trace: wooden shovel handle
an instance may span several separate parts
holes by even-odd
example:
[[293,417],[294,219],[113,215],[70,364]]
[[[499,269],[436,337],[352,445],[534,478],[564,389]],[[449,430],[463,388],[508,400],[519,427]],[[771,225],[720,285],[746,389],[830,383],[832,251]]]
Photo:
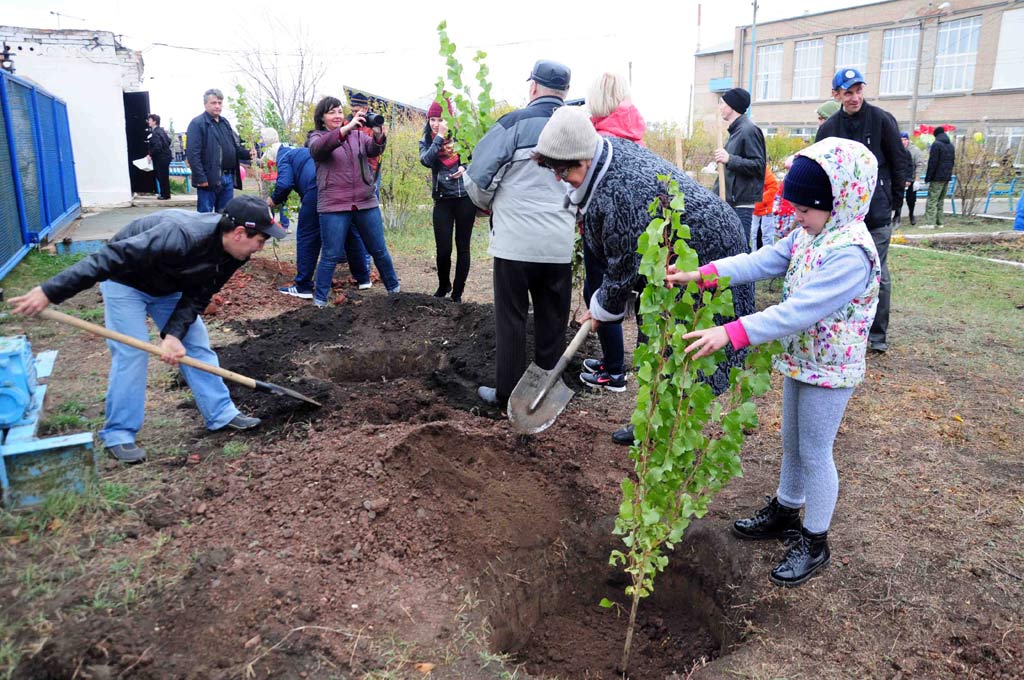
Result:
[[[726,184],[725,179],[724,164],[716,162],[718,175],[719,196],[724,202],[726,199]],[[717,148],[723,148],[723,137],[721,121],[721,117],[716,112],[716,118]]]
[[[116,341],[160,357],[164,355],[163,350],[159,347],[127,335],[52,309],[44,309],[39,313],[39,317],[72,326],[90,333],[112,340]],[[186,356],[179,359],[180,363],[221,377],[253,389],[257,388],[257,381],[244,375],[202,362],[191,357]]]
[[534,411],[550,389],[561,376],[564,370],[590,332],[592,325],[591,320],[588,319],[582,323],[580,328],[554,367],[549,373],[547,380],[541,385],[537,395],[529,407],[530,412]]

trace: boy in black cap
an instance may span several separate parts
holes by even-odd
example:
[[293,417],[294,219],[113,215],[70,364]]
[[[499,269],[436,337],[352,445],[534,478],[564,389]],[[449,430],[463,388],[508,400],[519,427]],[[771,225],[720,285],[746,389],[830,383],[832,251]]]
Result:
[[[101,281],[107,328],[149,342],[146,316],[150,316],[160,330],[164,362],[174,366],[185,355],[215,366],[219,365],[200,314],[236,270],[263,247],[268,238],[281,238],[289,233],[274,223],[269,207],[257,196],[240,196],[230,200],[222,214],[169,209],[136,219],[120,230],[104,248],[10,302],[16,314],[36,315],[51,303],[59,303]],[[135,438],[143,423],[148,353],[108,340],[112,361],[106,400],[106,422],[99,436],[110,453],[121,462],[136,463],[146,461],[146,451],[135,445]],[[231,429],[244,430],[257,426],[261,420],[240,414],[220,377],[186,366],[180,367],[209,430]]]
[[[763,133],[745,114],[751,102],[750,94],[744,88],[734,88],[722,94],[719,112],[722,120],[728,123],[729,137],[723,148],[716,149],[713,154],[714,161],[724,164],[725,174],[725,200],[734,210],[740,219],[743,230],[744,242],[749,244],[754,205],[762,200],[767,159]],[[718,179],[712,191],[719,193]]]

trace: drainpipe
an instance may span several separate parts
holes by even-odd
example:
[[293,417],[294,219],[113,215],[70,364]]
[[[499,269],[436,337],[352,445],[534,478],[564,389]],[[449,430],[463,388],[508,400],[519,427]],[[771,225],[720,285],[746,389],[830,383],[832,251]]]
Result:
[[756,20],[758,5],[758,0],[753,0],[753,17],[751,31],[751,45],[749,65],[750,68],[748,82],[748,90],[751,95],[751,105],[748,109],[747,114],[753,121],[752,111],[754,98],[754,75],[755,59],[756,37]]

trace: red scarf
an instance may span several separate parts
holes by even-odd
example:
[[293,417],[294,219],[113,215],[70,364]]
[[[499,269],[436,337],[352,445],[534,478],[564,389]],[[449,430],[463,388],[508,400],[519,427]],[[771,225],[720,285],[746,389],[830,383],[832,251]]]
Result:
[[438,155],[439,159],[446,168],[450,168],[459,164],[460,159],[458,154],[454,152],[453,143],[449,140],[442,143],[441,150]]

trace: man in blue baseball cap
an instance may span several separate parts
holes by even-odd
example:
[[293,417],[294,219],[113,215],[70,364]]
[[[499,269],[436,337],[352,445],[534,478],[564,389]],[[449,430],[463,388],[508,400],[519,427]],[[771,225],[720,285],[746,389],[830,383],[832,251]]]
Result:
[[905,191],[906,182],[912,171],[909,167],[909,157],[903,146],[896,120],[890,113],[866,102],[864,96],[865,80],[859,69],[843,68],[837,71],[832,80],[833,92],[842,108],[820,126],[816,136],[816,142],[831,136],[861,142],[874,154],[878,162],[878,179],[865,222],[876,246],[881,268],[881,282],[878,305],[873,325],[869,333],[869,349],[874,352],[884,352],[888,350],[887,331],[890,310],[891,284],[887,262],[887,254],[892,231],[892,209],[896,193]]

